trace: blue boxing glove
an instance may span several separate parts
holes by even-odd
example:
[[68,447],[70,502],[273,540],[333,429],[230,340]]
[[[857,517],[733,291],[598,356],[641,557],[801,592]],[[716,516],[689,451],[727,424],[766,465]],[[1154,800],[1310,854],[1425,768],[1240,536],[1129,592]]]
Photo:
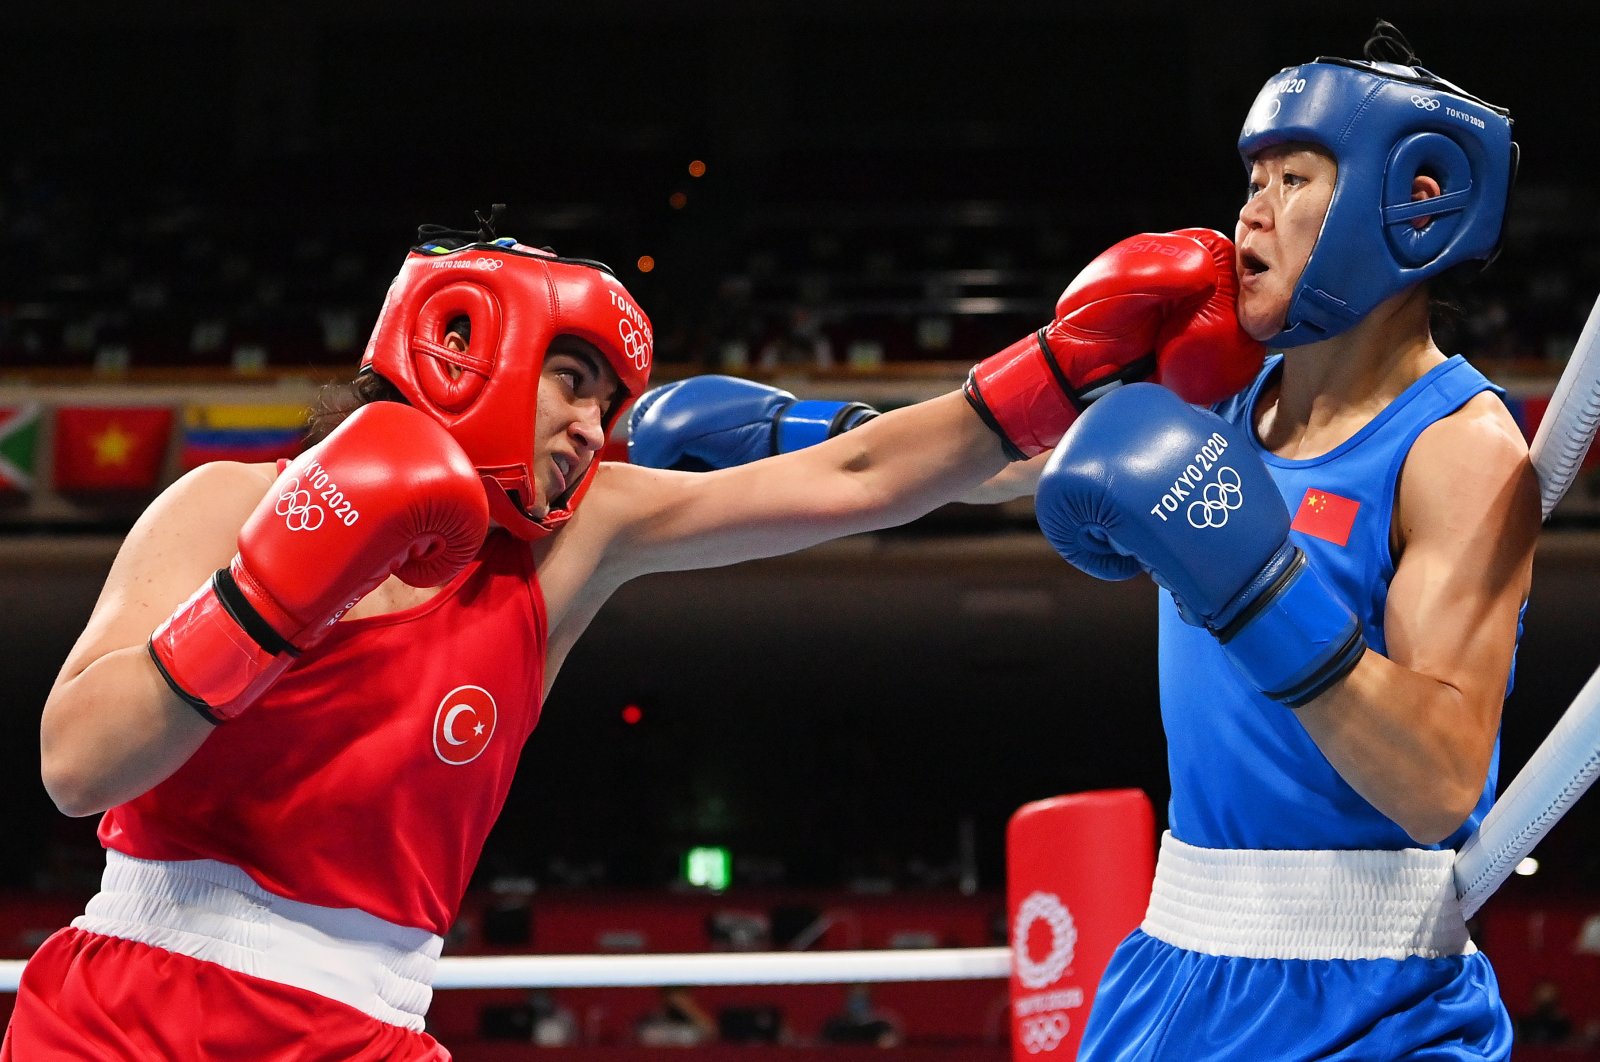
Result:
[[1309,702],[1355,667],[1367,647],[1359,622],[1288,537],[1291,518],[1278,489],[1238,427],[1190,405],[1162,386],[1131,383],[1101,398],[1084,413],[1050,458],[1037,487],[1036,510],[1042,531],[1060,555],[1084,571],[1105,579],[1127,578],[1143,569],[1172,593],[1183,620],[1211,631],[1240,672],[1263,694],[1295,708]]
[[801,401],[786,391],[735,377],[707,374],[651,388],[636,402],[629,416],[629,462],[641,466],[699,471],[732,467],[778,454],[803,449],[855,427],[879,414],[874,408],[858,402]]

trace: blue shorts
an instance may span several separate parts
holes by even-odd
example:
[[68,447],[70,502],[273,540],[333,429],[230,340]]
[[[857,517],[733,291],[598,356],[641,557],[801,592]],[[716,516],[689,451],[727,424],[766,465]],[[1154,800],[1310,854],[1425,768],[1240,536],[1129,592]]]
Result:
[[1302,960],[1217,956],[1183,950],[1136,930],[1118,947],[1099,986],[1078,1056],[1079,1062],[1204,1062],[1208,1060],[1340,1060],[1367,1062],[1386,1060],[1509,1060],[1513,1032],[1490,962],[1480,953],[1439,958]]

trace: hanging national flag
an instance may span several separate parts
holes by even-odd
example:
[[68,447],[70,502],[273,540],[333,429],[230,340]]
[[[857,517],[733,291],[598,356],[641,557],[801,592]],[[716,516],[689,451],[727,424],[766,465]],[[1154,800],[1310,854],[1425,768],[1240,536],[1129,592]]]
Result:
[[306,408],[296,404],[199,404],[185,408],[180,467],[184,472],[210,461],[266,462],[296,456],[305,436]]
[[1290,529],[1328,541],[1341,547],[1345,546],[1360,506],[1359,502],[1316,488],[1311,488],[1306,491]]
[[38,403],[28,403],[17,407],[0,407],[0,493],[30,493],[34,486],[34,474],[40,418],[40,407]]
[[174,415],[168,407],[63,407],[56,411],[54,458],[56,488],[63,492],[88,491],[150,491],[158,485]]

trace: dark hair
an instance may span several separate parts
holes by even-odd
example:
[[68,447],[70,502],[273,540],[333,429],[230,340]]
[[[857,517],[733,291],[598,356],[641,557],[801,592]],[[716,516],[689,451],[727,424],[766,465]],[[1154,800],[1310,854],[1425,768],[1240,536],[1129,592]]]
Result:
[[479,226],[477,230],[457,229],[439,225],[425,224],[418,227],[418,245],[432,245],[451,250],[458,249],[476,243],[491,243],[497,239],[497,229],[506,212],[506,204],[493,204],[487,217],[480,211],[475,211],[475,218]]
[[[407,403],[405,397],[393,383],[373,370],[362,371],[352,382],[324,386],[308,413],[305,445],[310,446],[321,441],[358,408],[373,401],[392,401]],[[446,331],[460,334],[463,340],[470,341],[471,319],[463,314],[448,322]]]
[[1363,55],[1368,61],[1394,63],[1399,65],[1414,66],[1419,62],[1413,47],[1400,30],[1387,20],[1378,19],[1363,49]]
[[324,439],[357,409],[372,402],[383,401],[406,402],[405,398],[391,382],[375,372],[364,371],[349,383],[330,384],[323,387],[308,413],[305,446],[315,445]]
[[[406,403],[405,397],[389,380],[370,370],[361,373],[350,383],[324,385],[308,413],[304,446],[309,447],[323,440],[358,408],[375,401],[392,401]],[[478,242],[493,242],[496,238],[496,230],[506,210],[505,204],[493,204],[487,217],[482,211],[474,213],[479,226],[477,230],[459,230],[437,225],[419,225],[418,240],[420,244],[431,244],[454,249]],[[471,341],[471,318],[462,314],[447,322],[446,331],[458,333],[464,341]]]
[[1469,306],[1474,301],[1470,285],[1482,271],[1480,262],[1461,262],[1428,281],[1430,330],[1437,345],[1445,351],[1458,345],[1463,338]]

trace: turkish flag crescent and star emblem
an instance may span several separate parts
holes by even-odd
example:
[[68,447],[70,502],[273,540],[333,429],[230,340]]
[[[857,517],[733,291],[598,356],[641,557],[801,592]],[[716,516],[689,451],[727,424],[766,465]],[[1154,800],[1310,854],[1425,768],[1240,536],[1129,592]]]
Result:
[[1345,546],[1361,503],[1318,488],[1310,488],[1306,492],[1291,525],[1291,529],[1332,543],[1341,547]]
[[461,765],[469,763],[481,755],[493,735],[497,720],[497,706],[491,694],[483,688],[475,685],[462,685],[451,691],[440,702],[434,723],[433,744],[439,759],[449,765]]

